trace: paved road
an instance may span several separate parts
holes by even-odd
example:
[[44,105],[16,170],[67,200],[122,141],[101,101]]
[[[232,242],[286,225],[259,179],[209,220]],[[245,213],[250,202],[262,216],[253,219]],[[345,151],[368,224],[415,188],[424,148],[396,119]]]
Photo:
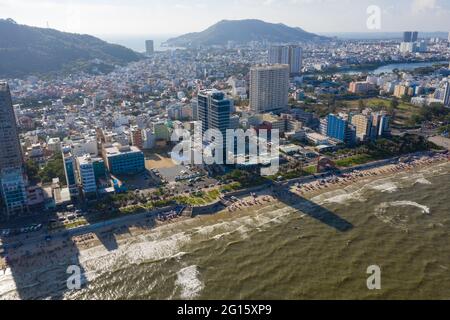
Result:
[[[107,227],[110,228],[117,228],[126,225],[131,225],[150,218],[156,218],[158,214],[175,209],[177,206],[162,208],[157,210],[145,212],[133,215],[129,215],[114,219],[88,225],[73,229],[59,231],[51,235],[53,239],[58,239],[70,237],[98,231]],[[28,234],[28,238],[22,237],[14,237],[12,241],[9,238],[6,242],[4,239],[3,243],[13,246],[19,243],[26,245],[45,241],[48,233],[44,231],[42,231],[32,234]]]

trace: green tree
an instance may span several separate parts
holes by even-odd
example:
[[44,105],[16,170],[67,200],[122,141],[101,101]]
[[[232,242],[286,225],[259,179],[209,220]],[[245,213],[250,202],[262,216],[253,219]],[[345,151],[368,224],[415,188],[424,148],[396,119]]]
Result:
[[358,104],[358,108],[361,113],[365,108],[366,107],[364,101],[361,99],[359,99]]
[[25,164],[25,168],[28,178],[33,182],[38,182],[40,181],[39,172],[39,167],[36,162],[32,160],[28,160]]
[[49,183],[53,180],[51,179],[58,177],[62,185],[65,185],[66,183],[65,173],[63,160],[61,154],[56,154],[52,159],[48,161],[46,165],[39,173],[39,177],[40,177],[42,182],[45,183]]
[[399,102],[397,98],[393,98],[390,102],[390,107],[394,109],[395,109],[399,106]]

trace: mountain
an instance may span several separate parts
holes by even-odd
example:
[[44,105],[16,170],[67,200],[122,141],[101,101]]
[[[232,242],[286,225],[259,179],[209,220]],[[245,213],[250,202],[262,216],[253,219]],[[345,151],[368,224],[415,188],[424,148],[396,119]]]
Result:
[[268,23],[260,20],[249,19],[251,20],[223,20],[201,32],[187,34],[167,40],[166,45],[171,46],[187,47],[192,46],[224,45],[231,41],[238,43],[247,43],[253,41],[261,41],[265,40],[270,42],[277,43],[302,42],[327,39],[327,38],[307,32],[300,28],[294,28],[281,24]]
[[121,46],[108,43],[92,36],[62,32],[52,29],[32,27],[18,24],[10,19],[0,19],[0,77],[18,77],[33,74],[43,74],[51,72],[82,70],[86,71],[93,70],[111,70],[113,65],[126,63],[139,60],[140,55],[131,50]]

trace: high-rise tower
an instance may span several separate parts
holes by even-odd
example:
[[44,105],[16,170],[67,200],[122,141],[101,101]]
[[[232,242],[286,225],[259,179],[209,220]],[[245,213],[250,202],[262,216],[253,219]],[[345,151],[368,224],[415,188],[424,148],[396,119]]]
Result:
[[259,113],[263,113],[286,108],[288,104],[289,76],[289,65],[278,64],[276,65],[257,66],[250,69],[250,105],[252,110]]
[[0,82],[0,170],[7,168],[15,168],[23,166],[23,162],[22,153],[14,111],[9,87],[6,82]]

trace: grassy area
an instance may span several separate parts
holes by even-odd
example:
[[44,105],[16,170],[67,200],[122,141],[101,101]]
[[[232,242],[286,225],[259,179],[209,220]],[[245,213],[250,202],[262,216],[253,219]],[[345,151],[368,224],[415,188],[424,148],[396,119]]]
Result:
[[363,106],[363,108],[370,108],[376,111],[384,110],[393,116],[393,125],[397,127],[409,127],[417,125],[415,119],[420,113],[422,108],[400,100],[393,98],[384,99],[378,98],[370,98],[368,99],[350,100],[342,101],[343,107],[337,109],[340,111],[360,110]]
[[390,104],[390,101],[388,100],[383,99],[379,98],[368,98],[370,99],[351,100],[347,100],[342,102],[348,107],[345,109],[359,109],[361,102],[365,107],[369,107],[375,109],[387,108]]
[[188,205],[193,206],[197,206],[206,205],[215,201],[219,198],[220,194],[220,191],[216,189],[217,190],[213,190],[206,192],[199,192],[191,196],[179,196],[174,198],[175,201],[180,204]]
[[65,229],[67,230],[83,226],[88,224],[87,220],[83,218],[81,218],[76,220],[63,223],[64,222],[56,222],[50,223],[49,228],[50,231],[53,231],[61,229]]
[[368,154],[359,154],[348,158],[342,159],[335,162],[338,167],[345,167],[345,168],[363,164],[376,160],[374,157]]
[[232,186],[231,184],[232,191],[245,188],[249,188],[257,186],[263,184],[268,181],[265,178],[247,171],[237,169],[219,178],[223,181],[233,181]]
[[310,166],[305,168],[304,167],[304,171],[309,174],[311,174],[309,175],[313,174],[317,173],[317,166]]
[[282,181],[289,180],[314,174],[317,173],[317,167],[315,166],[308,166],[308,167],[301,169],[284,172],[280,172],[275,175],[267,177],[271,180],[274,181]]
[[349,167],[363,164],[374,161],[407,154],[439,148],[437,146],[429,142],[423,137],[416,135],[408,135],[408,134],[402,137],[393,137],[390,139],[381,139],[372,142],[367,145],[354,150],[354,155],[343,159],[335,160],[336,165],[339,167]]
[[226,185],[220,188],[220,192],[223,193],[236,191],[242,189],[242,187],[241,183],[237,182],[233,182],[233,183]]

